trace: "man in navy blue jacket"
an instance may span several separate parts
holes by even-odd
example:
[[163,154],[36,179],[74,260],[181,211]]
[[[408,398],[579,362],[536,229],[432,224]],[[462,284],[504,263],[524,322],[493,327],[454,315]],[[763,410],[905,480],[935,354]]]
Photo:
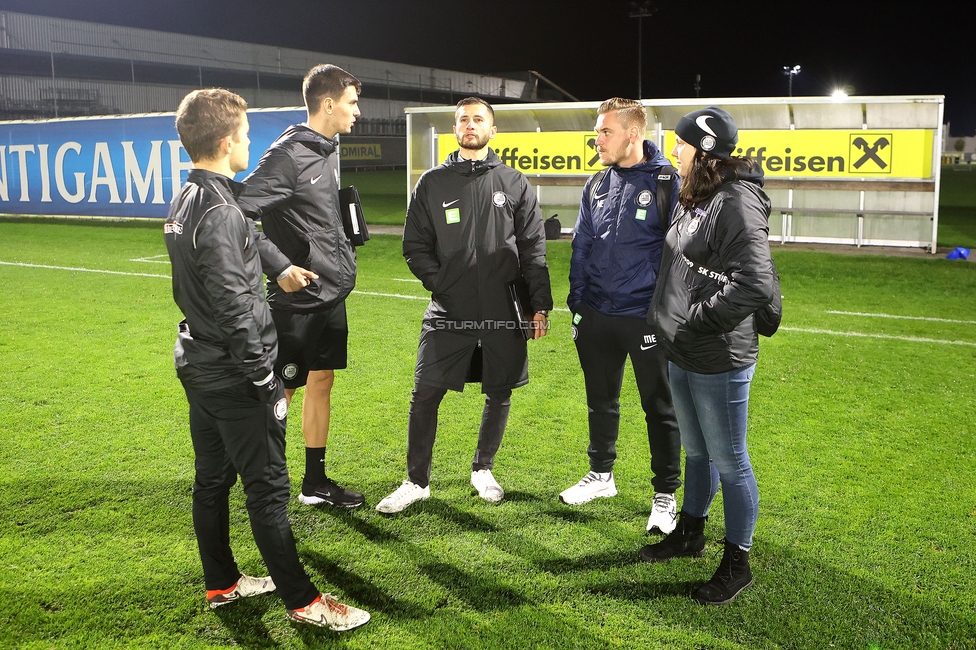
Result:
[[565,504],[578,504],[617,494],[613,475],[620,416],[619,399],[627,355],[631,358],[647,426],[655,495],[647,530],[667,534],[675,527],[676,507],[674,493],[680,484],[680,442],[668,381],[667,360],[645,318],[655,286],[665,234],[656,206],[659,183],[671,183],[672,204],[678,193],[677,180],[669,168],[662,179],[658,178],[668,161],[653,143],[645,140],[646,113],[639,101],[612,97],[598,108],[596,148],[602,165],[608,167],[589,179],[584,189],[573,241],[568,305],[573,314],[573,334],[585,380],[588,411],[590,472],[559,496]]

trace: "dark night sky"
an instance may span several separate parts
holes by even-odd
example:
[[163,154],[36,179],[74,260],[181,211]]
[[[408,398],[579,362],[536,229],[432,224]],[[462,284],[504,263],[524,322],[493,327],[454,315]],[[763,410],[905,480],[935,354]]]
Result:
[[[355,56],[478,73],[536,70],[582,100],[601,100],[613,95],[637,96],[637,20],[628,17],[628,0],[482,0],[171,0],[156,2],[111,0],[0,0],[0,9]],[[782,96],[788,92],[783,66],[802,65],[793,85],[793,95],[825,95],[838,85],[853,86],[854,94],[873,95],[945,94],[945,115],[954,136],[976,134],[976,80],[971,32],[976,14],[973,3],[956,3],[970,8],[949,10],[946,3],[842,2],[698,1],[670,2],[651,0],[658,10],[643,22],[643,96],[652,98],[693,97],[695,74],[701,74],[701,97]]]

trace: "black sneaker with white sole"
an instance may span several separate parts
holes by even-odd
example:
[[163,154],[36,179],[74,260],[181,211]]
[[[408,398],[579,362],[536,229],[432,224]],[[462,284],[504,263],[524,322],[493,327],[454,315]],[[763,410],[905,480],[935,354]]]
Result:
[[361,506],[365,501],[363,494],[342,488],[334,481],[326,477],[324,481],[316,485],[312,485],[304,481],[301,492],[298,496],[299,501],[306,505],[319,505],[323,504],[343,508],[355,508]]

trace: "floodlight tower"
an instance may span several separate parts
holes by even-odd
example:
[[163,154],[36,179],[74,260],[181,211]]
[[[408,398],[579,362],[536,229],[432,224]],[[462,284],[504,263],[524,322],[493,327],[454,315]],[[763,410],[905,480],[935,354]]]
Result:
[[651,0],[646,0],[639,5],[637,2],[629,2],[629,18],[637,18],[639,27],[638,36],[638,99],[642,99],[642,20],[653,15],[656,11],[656,7],[653,6]]
[[795,65],[791,67],[789,66],[783,66],[784,74],[788,75],[788,88],[789,96],[792,97],[792,85],[793,77],[799,73],[801,69],[801,65]]

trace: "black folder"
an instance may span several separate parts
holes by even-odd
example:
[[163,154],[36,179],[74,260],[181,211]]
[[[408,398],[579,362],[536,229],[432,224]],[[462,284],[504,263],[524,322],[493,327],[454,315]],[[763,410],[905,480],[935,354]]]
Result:
[[532,339],[534,334],[531,325],[534,313],[530,305],[530,300],[527,283],[521,275],[517,280],[510,282],[507,287],[515,321],[526,340]]
[[370,239],[358,192],[355,186],[351,185],[338,191],[343,224],[346,236],[354,246],[361,246]]

